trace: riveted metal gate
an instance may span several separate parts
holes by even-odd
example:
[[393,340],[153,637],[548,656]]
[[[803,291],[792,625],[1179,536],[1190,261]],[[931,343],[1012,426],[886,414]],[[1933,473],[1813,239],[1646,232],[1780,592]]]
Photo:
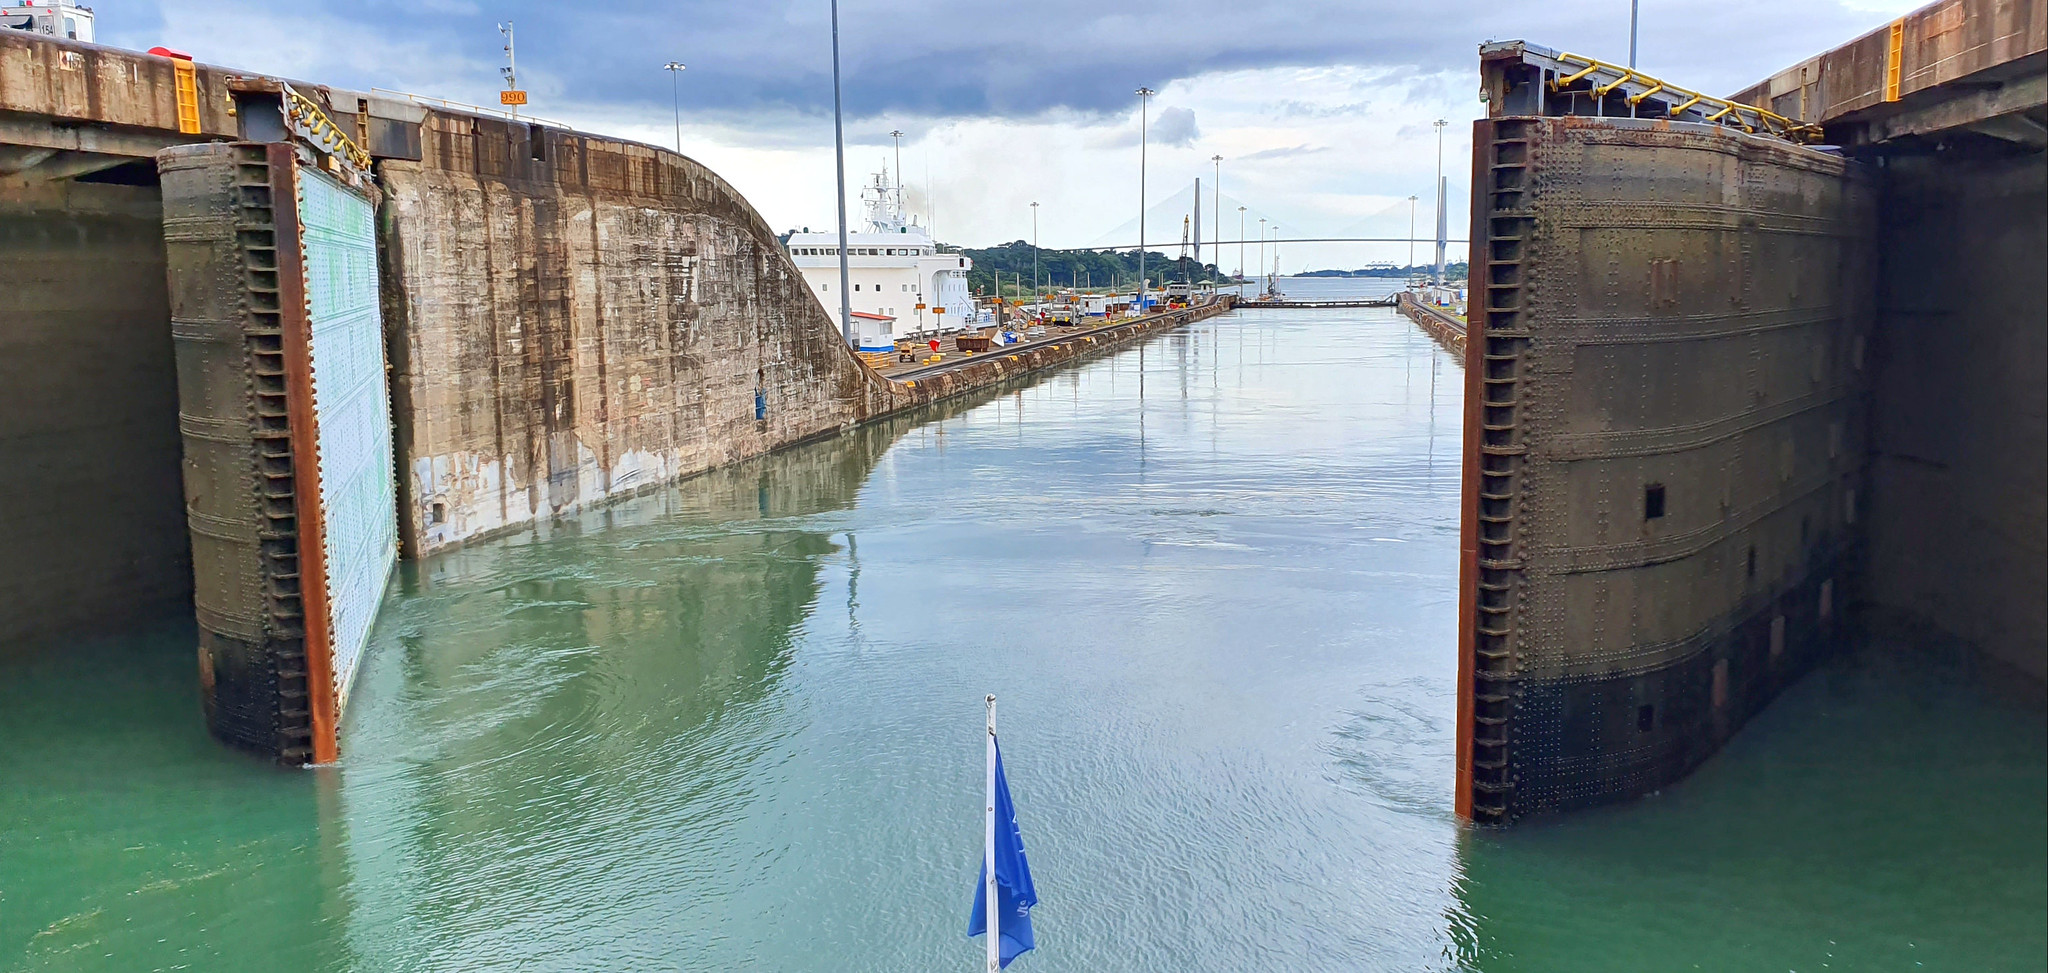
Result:
[[210,729],[224,740],[288,763],[327,762],[337,755],[336,731],[350,682],[395,558],[395,512],[389,415],[378,307],[372,202],[299,162],[293,145],[236,143],[181,146],[160,154],[188,519],[193,548],[202,684]]
[[1685,775],[1833,643],[1860,530],[1855,524],[1864,450],[1864,348],[1872,323],[1873,194],[1847,161],[1810,148],[1714,126],[1619,118],[1503,116],[1476,123],[1463,508],[1457,810],[1468,819],[1492,823],[1646,793]]

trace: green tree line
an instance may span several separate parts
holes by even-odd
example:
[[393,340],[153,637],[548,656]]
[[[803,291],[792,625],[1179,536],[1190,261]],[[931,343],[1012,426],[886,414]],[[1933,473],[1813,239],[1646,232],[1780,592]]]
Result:
[[[1088,287],[1098,289],[1135,287],[1138,270],[1138,251],[1094,251],[1037,249],[1037,280],[1043,288]],[[1016,294],[1028,291],[1032,280],[1034,247],[1022,240],[983,249],[945,247],[968,257],[974,262],[967,279],[974,294],[992,293],[997,272],[1001,273],[1004,294]],[[1145,276],[1151,280],[1154,289],[1182,279],[1183,269],[1178,259],[1159,251],[1148,250],[1145,257]],[[1221,275],[1214,264],[1199,264],[1189,259],[1184,271],[1191,281],[1228,281],[1227,275]]]

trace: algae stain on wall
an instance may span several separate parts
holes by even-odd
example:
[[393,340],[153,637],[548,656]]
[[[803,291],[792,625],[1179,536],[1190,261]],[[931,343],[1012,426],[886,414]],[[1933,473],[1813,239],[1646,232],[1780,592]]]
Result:
[[391,319],[397,430],[406,471],[399,502],[401,527],[413,555],[568,513],[862,421],[909,400],[853,358],[760,217],[725,183],[687,158],[641,146],[546,130],[537,149],[528,129],[494,120],[428,113],[421,162],[384,161],[385,305]]

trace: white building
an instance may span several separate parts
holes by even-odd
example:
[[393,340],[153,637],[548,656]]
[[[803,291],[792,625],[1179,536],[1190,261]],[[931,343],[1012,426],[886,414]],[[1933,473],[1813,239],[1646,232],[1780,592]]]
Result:
[[862,352],[887,352],[895,349],[895,318],[888,315],[855,310],[852,314],[855,327],[855,348]]
[[[975,308],[965,277],[973,262],[962,255],[939,253],[927,229],[903,218],[900,186],[891,186],[884,171],[862,193],[868,217],[860,232],[849,232],[847,244],[848,283],[851,308],[855,313],[891,318],[890,322],[856,319],[862,347],[885,336],[891,339],[958,330],[975,324]],[[787,243],[789,255],[830,317],[836,321],[841,313],[838,233],[805,231],[792,234]],[[879,334],[869,333],[876,327],[887,329]]]
[[0,29],[15,29],[86,42],[94,42],[94,14],[91,8],[78,6],[73,0],[0,0]]

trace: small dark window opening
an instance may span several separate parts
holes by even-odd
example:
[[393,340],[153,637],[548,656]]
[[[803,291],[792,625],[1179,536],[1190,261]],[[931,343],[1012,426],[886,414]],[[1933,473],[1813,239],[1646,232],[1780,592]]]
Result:
[[546,160],[546,140],[544,127],[538,124],[529,124],[529,137],[531,156],[532,160]]
[[1746,563],[1746,574],[1748,578],[1754,579],[1757,571],[1757,551],[1753,544],[1748,547]]
[[130,186],[160,186],[157,168],[152,159],[142,159],[86,174],[75,178],[74,182],[123,185]]
[[1662,518],[1665,514],[1666,506],[1666,493],[1665,486],[1661,484],[1650,484],[1645,487],[1644,502],[1644,515],[1646,520]]
[[1655,706],[1646,704],[1638,707],[1637,714],[1637,727],[1640,732],[1648,733],[1653,729],[1655,721]]
[[431,505],[429,517],[429,526],[439,525],[446,521],[446,505],[443,503],[435,503]]

